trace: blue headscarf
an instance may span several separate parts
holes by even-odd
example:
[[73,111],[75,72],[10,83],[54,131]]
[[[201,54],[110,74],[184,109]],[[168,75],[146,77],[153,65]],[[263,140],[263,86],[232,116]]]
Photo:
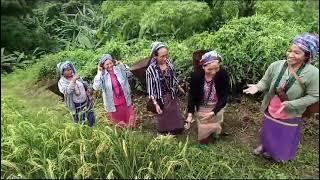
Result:
[[99,65],[101,65],[105,63],[105,61],[109,60],[113,60],[112,56],[109,54],[103,54],[99,61]]
[[57,66],[59,73],[60,76],[63,76],[64,70],[68,68],[69,67],[71,68],[74,74],[77,74],[77,72],[74,66],[70,61],[66,60],[66,61],[58,63]]
[[303,34],[298,36],[293,39],[293,44],[297,45],[300,48],[305,52],[307,52],[311,55],[310,56],[308,60],[307,63],[309,63],[313,62],[318,53],[319,49],[319,37],[316,35],[314,35],[309,33],[305,33]]
[[63,76],[64,70],[70,67],[75,75],[77,74],[77,72],[74,66],[70,61],[66,60],[66,61],[58,63],[57,66],[59,73],[61,77],[58,83],[58,85],[60,92],[64,94],[64,100],[67,106],[71,111],[74,115],[76,113],[76,109],[72,99],[72,94],[68,94],[67,91],[67,87],[69,86],[70,82],[70,80],[68,80]]
[[217,52],[213,50],[213,51],[208,52],[203,55],[201,59],[202,65],[206,65],[211,63],[215,61],[218,61],[219,62],[222,58]]

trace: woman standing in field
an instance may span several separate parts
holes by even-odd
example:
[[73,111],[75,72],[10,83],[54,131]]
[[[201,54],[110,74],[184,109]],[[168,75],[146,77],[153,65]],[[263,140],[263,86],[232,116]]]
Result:
[[174,66],[169,59],[168,53],[168,49],[166,45],[160,42],[154,42],[152,44],[150,64],[146,71],[146,78],[147,90],[149,97],[153,102],[156,109],[157,129],[160,134],[165,134],[169,133],[174,135],[182,133],[184,128],[183,125],[183,117],[182,117],[176,94],[178,86],[178,82],[177,77]]
[[190,128],[190,124],[192,121],[193,115],[196,110],[195,119],[197,120],[198,132],[198,139],[202,147],[207,147],[208,142],[210,137],[218,138],[222,128],[220,124],[223,122],[223,115],[229,93],[229,77],[226,70],[220,66],[221,57],[216,51],[211,51],[204,54],[201,59],[202,69],[198,72],[193,72],[191,76],[190,83],[189,95],[188,100],[188,116],[186,120],[186,128]]
[[89,122],[89,126],[93,126],[95,122],[95,117],[93,109],[93,103],[91,95],[89,92],[89,88],[88,84],[79,77],[75,68],[73,64],[69,61],[65,61],[58,64],[57,65],[60,75],[61,76],[58,85],[59,91],[64,94],[64,100],[67,106],[70,110],[72,114],[74,121],[77,122],[85,120]]
[[260,91],[266,91],[262,104],[262,111],[264,114],[261,132],[261,144],[253,151],[257,155],[263,155],[272,158],[277,161],[285,161],[292,160],[295,158],[301,135],[301,130],[303,121],[302,116],[303,113],[309,105],[319,101],[319,69],[309,63],[315,59],[319,49],[319,38],[318,36],[307,33],[294,38],[292,43],[287,52],[287,60],[282,60],[274,62],[269,66],[262,79],[257,84],[249,85],[249,88],[245,89],[244,92],[250,94],[254,94]]
[[131,92],[129,83],[128,79],[133,75],[124,64],[120,63],[117,66],[115,61],[110,54],[104,54],[101,58],[98,64],[98,70],[97,74],[94,79],[93,88],[96,90],[102,90],[102,93],[105,110],[109,113],[110,118],[113,123],[122,127],[130,128],[135,126],[136,118],[135,112],[132,101],[131,96]]

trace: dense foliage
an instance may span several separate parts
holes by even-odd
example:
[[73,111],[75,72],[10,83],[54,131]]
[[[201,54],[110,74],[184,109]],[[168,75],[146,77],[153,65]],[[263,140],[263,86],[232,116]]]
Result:
[[[1,98],[1,178],[100,178],[129,178],[170,179],[231,178],[302,178],[318,177],[319,157],[318,146],[305,146],[304,141],[300,147],[303,152],[298,155],[297,160],[288,164],[277,164],[252,156],[249,151],[253,148],[246,138],[255,136],[248,131],[256,133],[260,120],[257,114],[253,114],[256,120],[248,118],[248,110],[258,112],[258,103],[253,108],[245,104],[243,112],[238,106],[232,109],[234,117],[229,119],[233,129],[232,136],[243,134],[247,135],[212,145],[207,152],[194,147],[194,143],[188,139],[181,142],[169,136],[157,136],[141,133],[141,128],[134,131],[125,131],[111,128],[100,100],[96,102],[97,125],[92,128],[72,123],[70,114],[64,104],[50,92],[41,90],[47,88],[47,81],[58,82],[57,63],[66,60],[72,60],[81,76],[88,81],[92,81],[97,71],[97,63],[102,54],[109,53],[116,59],[130,66],[149,56],[151,43],[155,41],[163,41],[168,45],[170,57],[173,61],[181,79],[187,78],[192,70],[192,53],[198,49],[217,50],[223,57],[222,63],[227,67],[231,78],[230,85],[237,94],[246,83],[255,83],[260,79],[270,63],[285,58],[287,49],[293,37],[303,32],[319,33],[319,6],[317,1],[272,1],[250,0],[226,1],[214,0],[163,1],[157,0],[143,1],[121,0],[116,1],[88,0],[1,0],[1,88],[4,93]],[[317,120],[314,127],[304,130],[313,133],[312,139],[317,139],[319,135]],[[145,113],[140,108],[137,103],[137,113]],[[133,88],[145,90],[137,83]],[[319,68],[319,60],[315,64]]]

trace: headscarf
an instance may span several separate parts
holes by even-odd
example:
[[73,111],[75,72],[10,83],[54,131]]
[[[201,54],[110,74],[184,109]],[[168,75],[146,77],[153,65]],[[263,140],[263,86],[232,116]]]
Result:
[[99,61],[99,65],[101,65],[105,63],[105,61],[109,60],[113,60],[112,56],[109,54],[103,54]]
[[206,65],[211,63],[215,61],[218,61],[219,62],[222,58],[217,52],[213,50],[213,51],[208,52],[203,55],[201,59],[201,61],[202,65]]
[[151,45],[151,55],[155,54],[153,53],[155,52],[161,48],[164,47],[168,48],[167,47],[163,42],[153,42]]
[[167,48],[167,46],[162,42],[153,42],[151,45],[151,59],[150,64],[154,64],[156,63],[156,59],[153,57],[155,52],[161,48],[163,47]]
[[63,76],[64,70],[68,68],[69,67],[71,68],[74,74],[77,74],[77,72],[74,66],[70,61],[66,60],[66,61],[58,63],[57,66],[59,73],[60,76]]
[[305,52],[307,52],[311,55],[310,56],[308,60],[307,63],[310,63],[314,61],[316,56],[317,56],[319,49],[319,36],[314,34],[306,33],[303,34],[298,36],[293,39],[293,44],[297,45],[300,48]]

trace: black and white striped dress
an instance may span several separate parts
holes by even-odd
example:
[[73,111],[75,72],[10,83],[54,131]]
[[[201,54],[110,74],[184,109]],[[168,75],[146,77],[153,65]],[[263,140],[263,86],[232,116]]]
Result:
[[146,79],[147,89],[149,96],[149,98],[153,97],[155,99],[160,100],[164,103],[163,114],[156,114],[157,124],[157,128],[160,133],[167,134],[165,133],[178,134],[183,131],[183,119],[178,101],[176,97],[176,93],[178,84],[178,80],[176,74],[173,64],[168,60],[167,63],[168,68],[165,76],[161,71],[158,65],[154,59],[154,63],[151,63],[147,69],[146,74]]

